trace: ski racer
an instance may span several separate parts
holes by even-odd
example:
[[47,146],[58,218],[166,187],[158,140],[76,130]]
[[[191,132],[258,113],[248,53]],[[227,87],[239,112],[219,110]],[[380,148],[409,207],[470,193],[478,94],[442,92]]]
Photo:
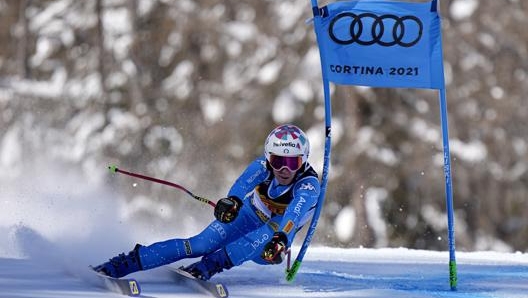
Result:
[[267,137],[264,147],[264,156],[256,158],[233,184],[226,197],[218,200],[214,210],[215,220],[200,233],[187,239],[172,239],[145,246],[138,244],[127,254],[122,253],[93,269],[108,276],[119,278],[140,270],[146,270],[172,263],[187,258],[203,257],[199,261],[182,269],[203,280],[207,280],[217,273],[251,260],[259,264],[277,264],[281,263],[296,234],[313,215],[320,191],[320,186],[317,174],[308,162],[310,148],[309,141],[305,133],[295,125],[288,124],[277,127]]

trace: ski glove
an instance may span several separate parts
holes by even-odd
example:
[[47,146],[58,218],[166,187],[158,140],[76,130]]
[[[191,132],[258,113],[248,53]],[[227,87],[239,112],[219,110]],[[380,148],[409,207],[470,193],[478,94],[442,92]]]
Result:
[[271,264],[280,264],[283,260],[285,256],[287,249],[287,244],[288,240],[286,236],[283,232],[275,232],[270,242],[265,245],[264,250],[261,256],[265,261]]
[[228,197],[226,198],[221,198],[216,204],[214,212],[214,216],[220,221],[224,223],[229,223],[233,221],[237,216],[241,207],[242,207],[242,202],[239,198],[235,197]]

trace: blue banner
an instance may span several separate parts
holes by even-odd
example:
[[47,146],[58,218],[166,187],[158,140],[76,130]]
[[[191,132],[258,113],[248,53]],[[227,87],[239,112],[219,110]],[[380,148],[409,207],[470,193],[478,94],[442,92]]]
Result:
[[420,88],[440,89],[444,88],[444,77],[440,19],[435,7],[432,7],[431,2],[417,3],[374,0],[366,1],[348,1],[332,3],[320,9],[321,17],[320,27],[316,26],[320,50],[323,58],[323,65],[329,80],[337,84],[370,86],[375,87]]
[[439,90],[440,113],[444,154],[444,168],[447,212],[448,216],[449,268],[451,290],[455,290],[457,286],[453,200],[446,97],[444,77],[440,18],[437,12],[438,0],[425,3],[395,2],[379,0],[343,1],[330,4],[322,8],[318,8],[318,0],[311,0],[317,42],[319,46],[322,71],[322,77],[325,105],[325,143],[324,162],[319,200],[301,248],[291,267],[286,270],[286,280],[291,282],[297,273],[314,234],[324,202],[330,163],[331,139],[331,108],[330,81],[344,85],[360,85],[376,87],[401,88],[427,88]]

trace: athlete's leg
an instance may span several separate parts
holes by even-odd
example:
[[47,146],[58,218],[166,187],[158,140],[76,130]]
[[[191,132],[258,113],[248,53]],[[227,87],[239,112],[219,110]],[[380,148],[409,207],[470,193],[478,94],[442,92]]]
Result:
[[213,253],[223,247],[227,244],[241,237],[252,230],[257,229],[264,223],[256,216],[249,206],[243,206],[237,217],[233,222],[226,224],[219,221],[215,220],[200,233],[187,239],[172,239],[160,242],[147,246],[143,246],[139,248],[139,253],[141,265],[143,270],[149,269],[178,261],[185,258],[193,258]]
[[275,231],[277,225],[275,221],[269,221],[268,223],[255,230],[248,233],[234,241],[226,245],[226,252],[234,265],[237,266],[248,260],[259,260],[265,245],[271,240]]

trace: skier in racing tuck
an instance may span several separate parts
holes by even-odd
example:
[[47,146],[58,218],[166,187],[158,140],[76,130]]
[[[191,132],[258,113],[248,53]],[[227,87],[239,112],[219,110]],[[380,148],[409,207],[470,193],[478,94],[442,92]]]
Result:
[[200,233],[187,239],[172,239],[145,246],[137,244],[129,254],[121,254],[94,268],[97,271],[112,277],[122,277],[136,271],[150,269],[172,263],[187,258],[202,257],[200,261],[183,268],[197,278],[207,280],[217,273],[251,260],[259,264],[277,264],[281,263],[287,250],[292,243],[295,235],[313,215],[319,194],[320,187],[317,174],[307,161],[310,148],[308,139],[303,131],[294,125],[283,125],[276,128],[270,133],[265,142],[264,155],[254,160],[232,186],[226,198],[222,198],[217,202],[214,212],[216,219]]

